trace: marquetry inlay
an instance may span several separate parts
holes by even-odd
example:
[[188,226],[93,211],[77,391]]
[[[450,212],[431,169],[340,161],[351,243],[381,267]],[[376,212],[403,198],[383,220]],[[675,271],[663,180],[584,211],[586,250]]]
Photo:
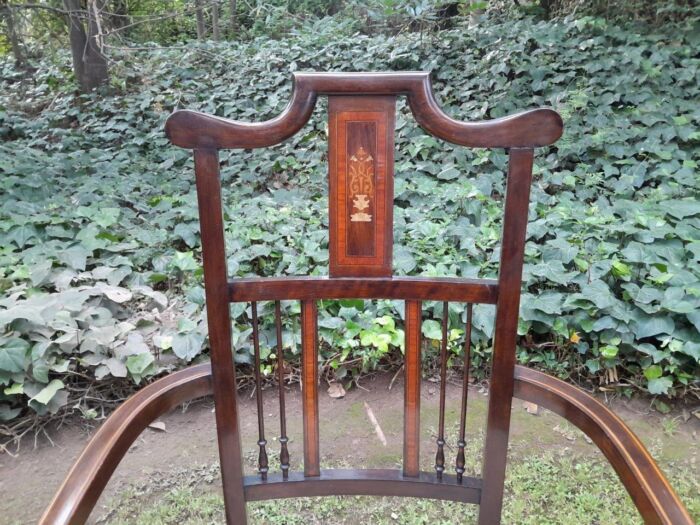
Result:
[[329,171],[330,191],[329,202],[330,236],[330,276],[391,276],[391,266],[393,235],[392,209],[393,205],[393,147],[395,98],[378,96],[349,97],[331,96],[329,100]]
[[352,201],[352,212],[350,216],[351,222],[372,222],[372,215],[368,213],[373,195],[374,179],[374,174],[373,157],[368,154],[361,145],[356,153],[350,157],[349,168],[349,196]]

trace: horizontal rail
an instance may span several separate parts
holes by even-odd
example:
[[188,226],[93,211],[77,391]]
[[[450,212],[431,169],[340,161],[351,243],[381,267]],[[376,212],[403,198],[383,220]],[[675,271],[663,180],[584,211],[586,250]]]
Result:
[[240,302],[278,300],[364,299],[429,300],[474,303],[496,304],[498,296],[498,281],[488,279],[434,278],[422,277],[364,278],[295,277],[282,277],[278,278],[243,278],[229,282],[229,298],[231,302]]
[[244,478],[245,501],[255,501],[283,498],[342,495],[395,496],[428,498],[478,504],[481,496],[481,480],[477,478],[465,477],[460,485],[455,476],[445,474],[440,482],[433,473],[422,473],[417,477],[404,477],[400,470],[378,469],[334,469],[321,471],[319,476],[310,478],[299,472],[290,473],[287,481],[283,480],[281,474],[268,475],[268,481],[263,481],[257,476],[248,476]]
[[418,124],[433,135],[453,143],[470,147],[536,147],[549,145],[557,141],[563,133],[562,118],[554,111],[547,108],[536,109],[497,119],[474,122],[458,121],[444,113],[434,97],[429,72],[343,73],[299,73],[293,73],[293,89],[290,102],[280,115],[266,122],[253,123],[236,121],[188,110],[175,111],[166,121],[166,134],[172,143],[183,148],[255,148],[271,146],[286,140],[302,128],[310,118],[319,95],[405,95]]

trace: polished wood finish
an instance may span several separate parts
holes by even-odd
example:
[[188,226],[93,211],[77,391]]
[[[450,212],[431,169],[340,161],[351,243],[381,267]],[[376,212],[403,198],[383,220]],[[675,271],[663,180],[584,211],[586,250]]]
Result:
[[479,516],[479,525],[500,524],[510,422],[511,404],[513,393],[513,376],[524,250],[532,172],[533,149],[511,148],[509,155],[509,166],[507,178],[503,231],[500,256],[499,283],[500,292],[496,308],[493,353],[484,457],[482,471],[484,486]]
[[255,389],[257,408],[258,430],[258,443],[259,448],[258,467],[259,474],[263,480],[267,479],[268,467],[268,460],[266,448],[267,442],[265,438],[262,388],[261,375],[261,364],[259,342],[259,332],[257,306],[257,302],[252,302],[251,306],[253,333],[254,355],[254,365]]
[[456,144],[471,147],[507,148],[512,147],[538,147],[552,144],[560,138],[563,128],[561,117],[552,109],[537,109],[502,118],[480,122],[461,122],[450,117],[443,112],[433,96],[429,72],[393,72],[389,73],[294,73],[292,98],[283,113],[271,120],[260,123],[239,122],[188,110],[175,111],[166,122],[166,133],[173,144],[186,148],[257,148],[271,146],[282,142],[293,135],[305,125],[312,114],[318,95],[405,95],[417,122],[430,134]]
[[301,306],[302,338],[302,392],[304,460],[304,476],[318,476],[320,471],[319,446],[318,382],[318,342],[317,319],[317,306],[315,301],[303,301]]
[[275,303],[275,320],[277,347],[277,367],[279,391],[280,434],[279,443],[280,441],[280,465],[283,475],[283,479],[287,479],[290,466],[289,462],[290,460],[288,449],[288,440],[286,426],[286,413],[284,383],[284,365],[281,312],[281,304],[278,299]]
[[[41,525],[83,524],[121,458],[145,426],[175,405],[211,392],[214,396],[227,524],[246,523],[246,500],[337,494],[360,494],[425,497],[481,504],[480,525],[500,523],[511,404],[514,395],[553,410],[574,423],[594,441],[613,465],[647,524],[689,525],[693,522],[668,483],[638,439],[611,411],[581,390],[539,372],[515,366],[515,348],[523,256],[534,147],[552,144],[562,135],[562,121],[553,110],[539,109],[487,122],[463,123],[446,116],[434,100],[428,73],[296,73],[290,105],[279,117],[264,123],[241,123],[188,111],[178,111],[169,118],[165,129],[174,144],[193,149],[202,239],[207,310],[212,363],[176,372],[142,389],[110,416],[79,458],[41,520]],[[348,157],[363,148],[363,173],[386,176],[382,195],[375,177],[351,198],[339,190],[331,200],[331,215],[345,205],[344,220],[347,229],[348,211],[379,217],[379,202],[386,206],[380,230],[355,229],[346,237],[352,262],[384,252],[381,260],[353,269],[354,277],[320,277],[247,278],[227,282],[219,174],[218,149],[264,147],[287,139],[307,122],[319,95],[331,95],[331,121],[345,123],[335,130],[331,155],[345,156],[331,176],[341,180]],[[391,163],[394,96],[405,95],[418,123],[435,136],[465,146],[510,148],[499,281],[476,279],[393,277],[384,273],[391,248]],[[406,301],[403,470],[321,470],[319,444],[317,299],[384,298]],[[268,473],[262,407],[257,305],[252,305],[260,452],[259,475],[243,477],[235,375],[232,358],[229,301],[268,301],[275,301],[278,377],[280,381],[281,473]],[[444,472],[444,389],[447,359],[445,314],[443,320],[439,437],[436,474],[420,472],[421,309],[423,300],[468,303],[459,436],[455,477]],[[465,426],[472,317],[472,303],[496,304],[495,338],[482,480],[464,476]],[[280,300],[301,300],[304,472],[289,472],[283,381],[283,359]],[[374,165],[384,154],[385,169]],[[362,214],[354,222],[368,222]],[[333,221],[332,230],[343,227]]]
[[[693,521],[664,476],[637,437],[610,409],[582,390],[545,374],[516,365],[514,372],[514,396],[552,410],[573,423],[591,438],[611,463],[647,524],[693,525]],[[40,525],[83,524],[87,518],[117,466],[130,447],[149,424],[179,404],[213,393],[211,365],[203,364],[175,372],[145,387],[120,406],[100,428],[79,457],[40,520]],[[452,478],[446,475],[437,487],[447,486],[445,491],[427,487],[423,482],[434,483],[436,475],[422,472],[416,477],[404,477],[400,470],[322,470],[317,478],[305,478],[299,473],[290,474],[290,479],[315,483],[315,495],[334,494],[360,494],[428,497],[478,503],[483,485],[482,480],[464,477],[464,486],[475,491],[470,495],[450,489]],[[262,482],[258,476],[245,478],[247,500],[264,499],[311,494],[303,489],[307,484],[300,484],[294,493],[280,486],[280,475],[269,475],[267,482]],[[368,488],[363,485],[366,480],[379,483]],[[392,488],[381,488],[385,482],[393,484]]]
[[445,458],[444,454],[445,436],[444,432],[445,422],[446,373],[447,369],[448,322],[449,320],[449,302],[443,302],[442,327],[442,334],[440,358],[440,384],[439,407],[439,415],[438,436],[436,441],[437,449],[435,463],[435,467],[437,478],[441,481],[445,467]]
[[468,303],[466,311],[466,318],[463,371],[462,386],[462,393],[460,411],[459,436],[457,445],[458,449],[455,468],[458,482],[462,481],[465,470],[466,459],[465,461],[465,449],[466,443],[465,438],[466,422],[466,418],[468,399],[469,374],[471,362],[471,343],[472,323],[473,305]]
[[393,220],[393,171],[395,103],[395,96],[330,96],[329,101],[329,271],[330,277],[389,277],[392,273]]
[[478,503],[481,493],[481,480],[477,478],[464,478],[463,483],[459,484],[454,476],[446,475],[440,481],[435,474],[421,472],[417,476],[406,477],[399,470],[369,469],[358,470],[346,469],[322,470],[317,478],[306,478],[299,473],[291,473],[288,481],[283,481],[279,475],[272,475],[267,482],[263,482],[257,477],[246,477],[246,499],[250,501],[296,497],[343,495],[395,496],[427,498],[456,501],[467,503]]
[[224,241],[218,151],[210,149],[195,149],[194,154],[196,184],[201,234],[206,303],[211,358],[214,365],[213,374],[213,384],[216,403],[216,419],[220,461],[227,521],[231,523],[246,522],[246,509],[243,492],[243,466],[241,450],[239,416],[237,405],[236,380],[232,353],[229,303],[227,295],[227,274]]
[[403,461],[403,475],[407,477],[415,477],[420,474],[420,402],[421,380],[421,311],[422,303],[418,301],[406,301],[405,308],[405,335],[404,384],[404,428]]
[[41,525],[81,524],[85,523],[113,473],[123,457],[141,433],[154,420],[181,404],[213,393],[211,368],[208,363],[191,367],[171,374],[143,388],[118,407],[100,427],[74,464],[39,521]]
[[372,278],[284,277],[278,278],[245,278],[237,279],[229,285],[229,299],[233,302],[240,302],[274,300],[301,300],[344,299],[348,298],[361,299],[430,300],[495,304],[498,298],[498,281],[487,279],[438,278],[412,277]]
[[516,365],[514,372],[514,393],[516,397],[539,405],[560,415],[578,427],[599,447],[617,473],[647,525],[693,525],[693,520],[661,471],[637,436],[610,409],[581,389],[541,372]]

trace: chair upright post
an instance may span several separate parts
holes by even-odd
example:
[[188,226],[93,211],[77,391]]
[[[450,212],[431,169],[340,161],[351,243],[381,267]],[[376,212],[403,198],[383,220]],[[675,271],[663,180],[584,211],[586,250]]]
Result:
[[479,514],[479,525],[499,525],[502,505],[512,400],[514,389],[515,348],[519,310],[524,248],[528,216],[530,188],[532,175],[533,152],[532,148],[511,148],[509,154],[509,163],[506,189],[499,275],[499,293],[497,302],[486,436],[482,474],[483,488]]
[[213,390],[216,403],[216,422],[227,524],[243,524],[247,522],[244,490],[239,417],[237,402],[236,383],[231,344],[231,325],[228,292],[228,281],[225,252],[218,151],[214,149],[194,149],[196,183],[201,235],[208,328],[211,353]]

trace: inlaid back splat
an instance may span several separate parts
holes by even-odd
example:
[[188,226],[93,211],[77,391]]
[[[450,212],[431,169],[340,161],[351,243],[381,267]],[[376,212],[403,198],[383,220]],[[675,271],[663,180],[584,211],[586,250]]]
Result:
[[388,276],[392,274],[393,219],[393,165],[395,96],[367,96],[363,97],[331,96],[329,102],[329,233],[330,272],[331,277]]

